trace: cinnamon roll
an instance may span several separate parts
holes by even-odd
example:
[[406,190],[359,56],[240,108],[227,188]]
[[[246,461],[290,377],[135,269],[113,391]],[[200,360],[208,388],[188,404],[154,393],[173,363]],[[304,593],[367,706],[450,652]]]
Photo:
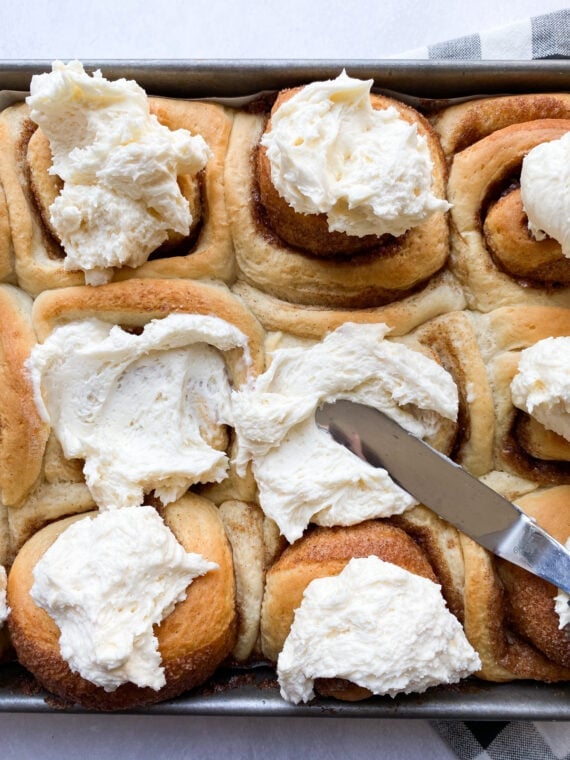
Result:
[[[19,659],[46,689],[70,703],[97,710],[123,710],[171,698],[204,682],[231,652],[236,637],[235,589],[231,551],[218,512],[212,504],[198,496],[190,495],[161,509],[164,525],[152,507],[139,507],[111,512],[74,517],[52,523],[37,533],[20,549],[8,578],[9,630]],[[77,598],[65,616],[51,608],[42,587],[59,576],[54,551],[63,538],[70,563],[74,563],[74,551],[80,550],[84,532],[93,543],[86,563],[99,567],[103,584],[93,583],[89,600]],[[181,590],[171,603],[164,605],[161,588],[164,577]],[[144,635],[140,626],[135,637],[129,639],[130,620],[144,613]],[[110,535],[106,522],[124,524],[122,536]],[[119,575],[105,576],[108,562],[117,568],[125,565]],[[58,592],[73,600],[73,587],[64,583]],[[149,599],[163,605],[165,616],[152,612]],[[139,528],[150,525],[134,537],[127,525],[132,519]],[[112,627],[103,636],[97,629],[110,619]],[[102,526],[97,533],[88,530],[85,520]],[[133,575],[143,565],[146,583]],[[119,545],[117,556],[111,558],[114,537]],[[128,609],[117,607],[116,599],[123,599]],[[159,560],[163,550],[169,552],[166,560]],[[84,622],[75,629],[77,616]],[[97,619],[97,610],[107,611]]]
[[[433,610],[433,626],[422,627],[422,645],[417,648],[418,661],[413,665],[414,655],[410,649],[405,656],[393,641],[395,635],[408,642],[416,625],[415,615],[421,605],[416,603],[406,612],[407,621],[400,624],[398,631],[390,630],[391,614],[404,602],[405,592],[399,584],[413,576],[422,576],[426,594],[433,590],[439,600],[436,604],[453,631],[452,656],[459,653],[461,675],[448,676],[451,681],[468,675],[469,667],[478,666],[478,659],[467,644],[458,621],[445,607],[437,577],[428,556],[403,529],[384,521],[368,521],[348,528],[315,528],[286,550],[268,571],[261,618],[262,644],[265,653],[277,666],[282,692],[286,698],[298,701],[298,676],[289,684],[290,670],[288,647],[301,645],[302,635],[296,627],[302,614],[307,639],[299,659],[308,661],[304,675],[314,682],[315,691],[322,695],[351,701],[363,699],[374,693],[394,693],[413,690],[421,691],[443,679],[436,642],[438,625],[434,620],[440,615]],[[326,630],[328,620],[342,616],[355,597],[341,586],[327,614],[311,621],[303,605],[310,605],[319,580],[341,577],[345,572],[354,575],[351,582],[376,570],[385,570],[387,574],[382,584],[389,590],[395,582],[400,592],[393,591],[390,611],[378,612],[369,620],[368,609],[373,609],[374,583],[369,587],[370,597],[364,592],[358,597],[358,608],[352,612],[354,626],[343,618],[331,631]],[[402,674],[402,662],[390,663],[390,657],[377,662],[376,645],[382,647],[382,640],[392,641],[393,657],[409,658]],[[433,680],[423,682],[420,650],[433,644],[435,648],[430,658]],[[375,678],[383,679],[383,687],[377,684],[369,688],[366,675],[367,670],[372,670]],[[423,526],[425,538],[438,525],[428,520]],[[356,665],[352,673],[350,662],[354,653],[359,661],[364,657],[365,665]],[[317,642],[310,632],[311,626],[323,634]],[[345,659],[331,653],[340,647],[345,649]],[[438,552],[440,559],[446,562],[446,554]],[[436,547],[436,538],[433,543],[427,542],[426,546]],[[321,653],[315,662],[315,649]]]
[[33,493],[41,474],[49,429],[40,416],[34,402],[32,387],[25,366],[32,350],[37,343],[32,324],[32,301],[24,292],[11,285],[0,285],[0,310],[2,317],[0,328],[0,380],[2,387],[0,403],[0,498],[3,519],[1,544],[2,548],[0,563],[5,562],[11,555],[12,540],[8,524],[12,516],[16,514]]
[[[423,289],[444,266],[448,255],[445,191],[446,169],[438,141],[427,121],[418,112],[392,99],[369,93],[370,84],[341,75],[335,80],[280,93],[270,114],[241,111],[234,120],[226,171],[226,194],[240,279],[248,285],[282,302],[327,308],[368,308],[400,301]],[[326,152],[334,154],[333,166],[321,165]],[[366,136],[364,143],[354,137],[360,132]]]
[[[4,155],[0,165],[0,180],[6,195],[17,276],[21,287],[33,295],[46,289],[134,277],[215,278],[230,282],[234,276],[234,262],[224,199],[223,170],[232,122],[232,112],[218,105],[162,98],[149,98],[132,82],[109,83],[100,76],[89,77],[73,62],[53,69],[63,82],[31,96],[30,105],[23,103],[5,109],[0,116],[0,148]],[[124,103],[117,105],[118,114],[134,109],[127,128],[133,133],[125,143],[119,133],[116,145],[107,145],[114,130],[89,122],[90,113],[103,120],[105,106],[112,108],[120,93],[100,91],[96,108],[89,104],[89,91],[104,88],[103,82],[110,88],[125,87]],[[62,119],[55,102],[59,88],[73,87],[82,94],[67,101],[67,109],[77,107],[74,118]],[[68,164],[74,138],[80,142],[73,155],[87,161],[86,168]],[[156,137],[144,131],[144,117],[153,129],[166,130]],[[93,180],[84,186],[86,172],[92,171],[93,160],[98,164]],[[200,153],[193,157],[191,140],[199,140]],[[38,127],[32,116],[47,125]],[[173,148],[167,148],[169,134]],[[73,124],[81,126],[73,133]]]
[[[513,306],[496,309],[486,314],[465,310],[441,316],[422,325],[405,340],[415,339],[435,352],[442,364],[453,376],[459,392],[459,406],[457,432],[450,456],[477,477],[489,476],[506,484],[509,477],[525,482],[514,486],[516,495],[541,485],[555,485],[569,482],[568,464],[570,431],[563,426],[566,418],[564,380],[566,369],[563,359],[567,353],[565,345],[570,328],[569,309],[541,306]],[[539,393],[541,402],[528,399],[529,393]],[[550,408],[550,417],[546,420],[543,409]]]
[[408,430],[444,451],[449,451],[456,433],[457,389],[451,376],[428,350],[404,345],[387,337],[388,328],[383,323],[366,325],[346,323],[319,342],[298,341],[291,337],[280,346],[273,335],[267,339],[274,347],[266,371],[232,395],[237,447],[236,467],[238,472],[249,465],[257,486],[257,498],[265,514],[276,522],[282,535],[291,543],[299,539],[310,523],[326,526],[356,524],[365,520],[403,513],[416,504],[411,496],[396,485],[383,468],[376,468],[358,458],[317,426],[314,412],[323,401],[342,398],[368,404],[385,412]]
[[451,268],[463,284],[469,307],[483,311],[514,303],[531,303],[566,306],[569,298],[570,260],[564,253],[559,234],[546,234],[533,223],[532,195],[539,196],[538,202],[543,208],[559,201],[561,193],[548,178],[547,160],[540,159],[540,171],[532,174],[524,169],[535,151],[542,151],[547,143],[557,143],[570,129],[570,99],[568,95],[546,94],[476,100],[452,107],[435,118],[434,123],[449,161],[448,199],[451,204]]
[[[558,360],[564,361],[566,352],[564,344],[570,334],[570,310],[561,308],[532,306],[514,306],[497,309],[487,314],[472,315],[472,320],[488,375],[493,398],[494,420],[493,467],[541,486],[570,484],[570,431],[558,427],[569,415],[565,409],[564,390],[557,387],[558,377],[567,371],[558,367]],[[530,394],[537,391],[542,399],[542,406]],[[550,419],[541,414],[545,406],[550,409]]]
[[[189,487],[194,477],[187,473],[179,482],[173,471],[188,471],[189,461],[207,463],[203,473],[214,468],[225,489],[240,493],[245,487],[228,464],[229,442],[228,426],[212,418],[212,410],[219,409],[220,399],[213,399],[211,407],[199,388],[199,365],[172,380],[172,391],[189,394],[181,402],[189,414],[173,422],[170,429],[165,428],[169,389],[159,392],[151,405],[142,401],[130,422],[125,419],[126,408],[142,393],[152,393],[153,359],[140,358],[118,372],[119,406],[97,418],[102,427],[122,418],[124,425],[109,437],[115,442],[126,435],[131,436],[114,462],[108,461],[100,477],[95,473],[86,476],[87,451],[67,449],[56,421],[66,418],[68,405],[74,397],[81,407],[75,420],[83,420],[87,406],[93,413],[104,384],[96,384],[112,363],[94,369],[82,391],[69,380],[55,379],[51,390],[46,389],[45,379],[51,372],[48,358],[41,371],[31,365],[29,378],[36,377],[36,396],[50,425],[42,423],[44,431],[52,431],[44,449],[38,454],[39,468],[34,485],[16,507],[8,510],[12,551],[16,551],[28,537],[46,523],[63,516],[93,509],[103,499],[122,498],[119,492],[112,495],[106,489],[112,479],[109,474],[125,454],[132,461],[119,478],[127,490],[122,493],[138,500],[140,485],[146,493],[164,487],[169,480],[178,495]],[[133,280],[127,282],[113,283],[96,288],[81,286],[43,292],[36,300],[33,309],[34,328],[43,345],[37,346],[35,356],[42,352],[47,342],[55,340],[62,349],[64,357],[73,363],[71,345],[76,328],[80,330],[77,351],[101,347],[112,331],[125,344],[134,343],[150,323],[156,324],[169,315],[193,315],[210,321],[212,311],[219,315],[217,324],[240,336],[243,346],[220,352],[204,343],[206,369],[213,360],[230,393],[231,384],[238,386],[263,366],[263,332],[254,318],[226,287],[189,280]],[[156,469],[156,462],[164,457],[165,447],[160,441],[162,436],[172,443],[178,424],[190,424],[190,418],[196,423],[195,440],[205,459],[192,458],[184,463],[181,452],[189,443],[187,439],[166,465],[171,474],[167,478]],[[144,430],[147,423],[155,430],[146,440],[144,449],[139,458],[134,447],[139,430]],[[170,348],[186,363],[184,348],[176,348],[176,338],[172,332]],[[153,409],[163,404],[162,418],[153,424]],[[156,460],[144,466],[156,438]],[[89,344],[85,336],[95,329],[97,344]],[[30,386],[27,398],[37,416]],[[78,436],[81,440],[90,435],[86,426]],[[116,345],[112,349],[115,360],[122,349]],[[79,364],[88,372],[86,354]],[[186,330],[201,329],[200,324],[184,326]],[[167,489],[163,494],[165,499],[173,500]],[[112,395],[107,399],[111,406],[115,403]],[[158,349],[154,358],[161,358]]]
[[[508,681],[516,679],[533,679],[548,682],[570,680],[570,641],[567,630],[563,630],[555,610],[555,599],[557,591],[552,585],[509,563],[495,558],[470,539],[462,535],[461,540],[465,570],[465,629],[467,636],[481,657],[482,667],[478,675],[487,681]],[[519,506],[557,539],[564,543],[570,534],[570,490],[567,485],[535,491],[518,499]]]

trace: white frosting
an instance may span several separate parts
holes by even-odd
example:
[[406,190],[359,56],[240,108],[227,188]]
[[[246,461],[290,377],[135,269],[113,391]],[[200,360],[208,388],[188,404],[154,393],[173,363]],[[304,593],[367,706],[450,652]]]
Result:
[[374,556],[351,560],[339,575],[313,580],[306,588],[301,605],[296,611],[293,624],[278,659],[277,670],[282,697],[292,702],[308,701],[314,696],[313,685],[316,678],[344,678],[377,694],[394,696],[399,693],[422,692],[433,685],[456,682],[481,668],[479,657],[467,640],[459,622],[447,609],[439,585]]
[[7,580],[7,576],[5,568],[0,564],[0,629],[4,623],[7,619],[10,611],[7,603],[6,592]]
[[523,159],[521,175],[521,194],[523,207],[528,217],[528,225],[530,230],[539,241],[549,235],[561,244],[562,252],[566,257],[570,257],[570,197],[567,167],[570,163],[570,132],[558,139],[537,145]]
[[66,64],[56,61],[52,72],[32,77],[28,102],[33,120],[38,124],[49,139],[53,158],[51,173],[58,175],[64,182],[62,191],[50,208],[51,220],[61,240],[66,253],[64,265],[67,270],[84,270],[88,284],[100,284],[110,279],[113,267],[138,266],[167,239],[169,230],[187,236],[192,218],[188,203],[179,189],[177,175],[195,174],[205,166],[211,150],[200,135],[193,136],[186,130],[170,130],[150,114],[146,93],[132,80],[107,81],[98,70],[90,77],[77,60]]
[[311,521],[323,525],[351,525],[367,519],[401,513],[416,503],[411,496],[395,485],[386,472],[361,460],[316,426],[314,412],[323,401],[346,398],[368,404],[384,411],[419,438],[434,432],[441,418],[455,419],[457,412],[457,389],[450,375],[434,361],[400,344],[383,339],[389,329],[384,324],[362,325],[346,323],[315,346],[278,349],[273,353],[270,368],[250,385],[233,394],[233,406],[238,445],[237,467],[240,472],[251,459],[263,511],[275,521],[289,542],[297,540]]
[[[559,618],[559,629],[562,629],[570,625],[570,595],[560,590],[559,591],[554,600],[555,607],[555,611]],[[566,542],[565,546],[570,552],[570,536]]]
[[517,373],[511,384],[511,394],[514,405],[530,414],[545,427],[570,440],[570,337],[547,337],[521,352]]
[[394,107],[374,110],[369,99],[372,80],[366,81],[350,78],[343,72],[334,80],[309,84],[279,107],[271,118],[271,129],[262,139],[270,163],[272,181],[279,194],[298,212],[305,214],[326,213],[330,231],[340,231],[356,236],[389,234],[398,236],[427,219],[435,211],[446,211],[450,206],[445,200],[436,198],[431,189],[433,166],[426,137],[419,134],[417,125],[406,122]]
[[220,481],[227,472],[228,460],[225,452],[213,447],[222,425],[231,423],[230,382],[222,352],[239,347],[246,351],[247,339],[236,327],[216,317],[185,314],[173,314],[148,323],[141,334],[133,334],[96,319],[74,322],[57,328],[43,344],[35,347],[28,362],[38,408],[44,419],[52,425],[67,458],[84,458],[86,483],[100,508],[135,506],[143,503],[144,493],[153,489],[164,504],[177,499],[194,483]]
[[200,555],[186,552],[153,507],[144,506],[100,513],[92,519],[84,518],[68,527],[47,550],[34,568],[34,583],[30,593],[36,604],[45,610],[60,628],[60,652],[72,671],[109,692],[126,682],[159,690],[166,682],[153,626],[168,616],[178,602],[183,600],[193,579],[217,568],[217,564],[207,561]]

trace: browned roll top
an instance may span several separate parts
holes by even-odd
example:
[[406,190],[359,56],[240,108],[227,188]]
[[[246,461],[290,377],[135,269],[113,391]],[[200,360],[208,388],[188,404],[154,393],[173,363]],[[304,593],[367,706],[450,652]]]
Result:
[[33,570],[39,559],[65,528],[78,519],[90,519],[85,515],[72,517],[52,523],[34,535],[19,552],[9,574],[8,587],[8,602],[12,611],[9,618],[9,632],[19,660],[45,688],[68,702],[99,710],[123,710],[171,698],[204,682],[230,653],[236,638],[235,583],[231,550],[216,508],[207,500],[194,495],[189,495],[162,509],[164,520],[186,551],[199,553],[219,565],[218,569],[196,579],[190,584],[186,596],[155,630],[167,684],[157,691],[127,683],[110,692],[86,680],[71,670],[61,655],[59,647],[59,629],[50,616],[34,603],[29,593],[33,583]]

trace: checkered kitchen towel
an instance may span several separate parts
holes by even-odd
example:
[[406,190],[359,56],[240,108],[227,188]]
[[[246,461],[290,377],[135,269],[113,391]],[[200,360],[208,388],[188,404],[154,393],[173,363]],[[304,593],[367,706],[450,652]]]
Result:
[[[570,58],[570,8],[523,20],[517,23],[443,42],[399,54],[396,58],[456,60],[520,60]],[[432,721],[431,725],[461,760],[570,760],[570,722],[486,722]]]
[[554,59],[570,57],[570,9],[563,9],[551,13],[523,20],[519,22],[480,33],[476,33],[448,41],[434,44],[427,47],[404,52],[392,57],[416,59],[506,60]]
[[565,722],[480,722],[442,721],[432,721],[431,725],[461,760],[570,760],[570,724]]

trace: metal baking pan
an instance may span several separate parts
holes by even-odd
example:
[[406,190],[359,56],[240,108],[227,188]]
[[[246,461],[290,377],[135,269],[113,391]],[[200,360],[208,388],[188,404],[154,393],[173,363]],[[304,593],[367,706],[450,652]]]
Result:
[[[570,91],[570,59],[542,61],[460,62],[388,60],[123,60],[82,61],[88,71],[99,67],[107,78],[125,77],[134,79],[151,95],[193,98],[240,98],[266,90],[273,90],[335,76],[345,67],[351,75],[365,79],[372,78],[379,89],[395,92],[414,102],[426,112],[456,99],[493,94]],[[395,698],[377,697],[354,703],[319,698],[306,705],[293,706],[281,699],[274,671],[266,665],[247,669],[222,669],[204,686],[179,698],[134,711],[138,714],[195,715],[313,716],[482,720],[570,720],[570,684],[549,684],[520,681],[498,685],[469,678],[457,685],[436,687],[423,694],[402,695]],[[85,709],[64,703],[41,689],[30,674],[18,665],[0,665],[0,712],[54,713],[61,712],[83,713]],[[27,91],[32,74],[50,70],[52,61],[0,61],[0,91]]]

